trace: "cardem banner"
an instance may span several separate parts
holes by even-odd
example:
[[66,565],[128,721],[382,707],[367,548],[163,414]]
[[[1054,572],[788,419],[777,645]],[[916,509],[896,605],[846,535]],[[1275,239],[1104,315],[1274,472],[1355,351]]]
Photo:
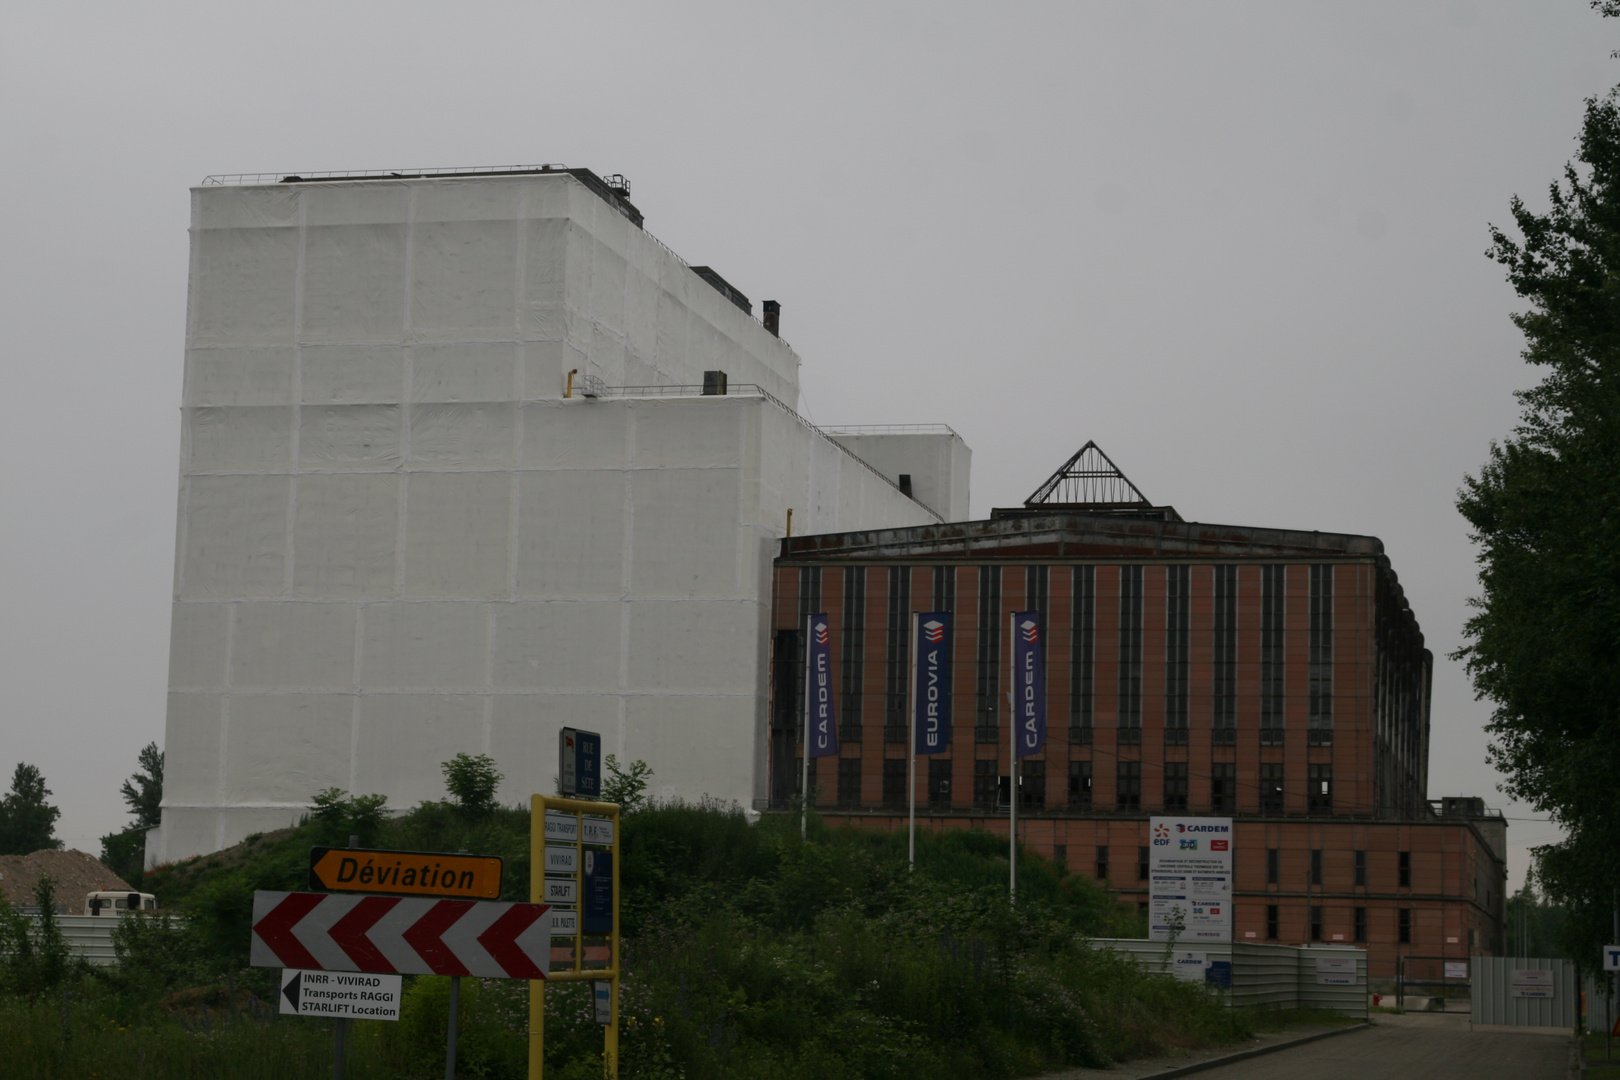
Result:
[[809,628],[808,668],[806,683],[808,706],[809,729],[807,733],[807,757],[814,758],[836,755],[839,748],[834,709],[830,662],[830,633],[827,615],[823,613],[810,617]]
[[1016,756],[1023,757],[1032,755],[1043,750],[1046,738],[1045,684],[1040,642],[1039,612],[1017,612],[1012,619],[1014,632],[1012,689],[1013,721],[1016,726]]
[[914,714],[915,754],[924,756],[942,753],[949,748],[951,735],[950,700],[952,638],[949,612],[918,613],[916,679],[912,697]]

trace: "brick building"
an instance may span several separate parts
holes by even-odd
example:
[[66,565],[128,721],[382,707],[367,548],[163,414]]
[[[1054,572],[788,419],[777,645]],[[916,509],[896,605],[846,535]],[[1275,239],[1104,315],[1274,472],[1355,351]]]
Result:
[[929,828],[1006,829],[1008,612],[1038,610],[1044,626],[1048,734],[1045,751],[1021,762],[1020,834],[1025,843],[1145,907],[1149,816],[1157,812],[1234,816],[1237,881],[1232,929],[1237,940],[1365,943],[1374,978],[1393,976],[1396,956],[1457,959],[1500,951],[1504,904],[1506,823],[1475,798],[1427,798],[1432,657],[1380,541],[1372,537],[1184,522],[1171,507],[1153,505],[1089,442],[1020,508],[997,510],[985,521],[787,538],[775,563],[771,802],[785,806],[798,787],[801,637],[808,614],[828,613],[841,753],[811,763],[815,803],[829,818],[879,827],[904,827],[907,798],[907,686],[912,611],[947,610],[954,614],[951,750],[917,762],[918,819]]

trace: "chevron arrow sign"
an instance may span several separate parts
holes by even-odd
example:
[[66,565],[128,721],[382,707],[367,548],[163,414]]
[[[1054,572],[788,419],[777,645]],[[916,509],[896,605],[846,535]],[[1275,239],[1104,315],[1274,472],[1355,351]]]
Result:
[[393,974],[431,974],[498,978],[545,979],[552,927],[545,904],[381,896],[255,891],[250,963],[255,966]]

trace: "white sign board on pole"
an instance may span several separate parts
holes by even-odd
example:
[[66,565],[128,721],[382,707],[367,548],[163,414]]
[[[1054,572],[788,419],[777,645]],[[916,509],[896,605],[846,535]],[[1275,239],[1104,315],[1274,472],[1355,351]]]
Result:
[[284,1015],[350,1019],[398,1020],[403,976],[397,975],[294,969],[283,969],[279,998],[279,1012]]
[[1162,941],[1171,940],[1173,919],[1179,917],[1182,928],[1177,940],[1189,943],[1230,942],[1232,937],[1233,824],[1231,818],[1154,816],[1150,820],[1150,939]]
[[1357,961],[1354,957],[1340,958],[1332,958],[1318,957],[1315,962],[1315,982],[1320,985],[1354,985],[1356,981]]
[[1523,998],[1553,998],[1555,994],[1554,974],[1552,970],[1544,969],[1519,969],[1511,972],[1511,987],[1513,996]]
[[1172,974],[1178,978],[1202,982],[1206,978],[1205,974],[1208,964],[1206,953],[1201,951],[1177,951],[1172,954]]
[[1469,965],[1467,961],[1445,961],[1444,966],[1444,977],[1448,979],[1469,979]]
[[1603,948],[1603,971],[1620,971],[1620,945],[1611,945]]

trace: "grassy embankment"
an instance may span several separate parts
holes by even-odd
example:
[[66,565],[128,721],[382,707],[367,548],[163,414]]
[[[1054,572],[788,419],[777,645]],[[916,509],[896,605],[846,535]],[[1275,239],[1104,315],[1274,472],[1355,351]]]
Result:
[[[1219,1006],[1202,987],[1144,973],[1133,961],[1087,947],[1086,936],[1138,933],[1137,919],[1086,880],[1027,852],[1020,860],[1020,903],[1005,902],[1006,841],[978,832],[919,837],[918,871],[906,872],[904,836],[813,827],[808,842],[799,840],[797,821],[772,815],[752,825],[735,808],[668,806],[642,810],[625,818],[622,910],[627,941],[623,1047],[625,1077],[750,1078],[1007,1077],[1230,1041],[1251,1033],[1250,1019]],[[367,846],[499,854],[507,858],[507,898],[527,898],[528,813],[507,808],[472,816],[449,804],[427,803],[398,820],[384,820],[359,800],[344,800],[304,825],[149,875],[143,886],[186,915],[182,927],[142,918],[121,934],[124,963],[109,971],[71,973],[29,998],[16,983],[0,995],[0,1044],[9,1047],[6,1077],[308,1077],[330,1067],[331,1024],[273,1015],[274,971],[245,967],[252,890],[302,888],[311,844],[340,844],[357,831]],[[400,1078],[441,1075],[448,980],[410,978],[402,1021],[357,1023],[351,1028],[348,1076]],[[465,981],[460,1070],[466,1076],[521,1077],[526,1053],[524,984]],[[600,1077],[600,1029],[592,1021],[585,986],[558,986],[547,991],[548,1077]]]

